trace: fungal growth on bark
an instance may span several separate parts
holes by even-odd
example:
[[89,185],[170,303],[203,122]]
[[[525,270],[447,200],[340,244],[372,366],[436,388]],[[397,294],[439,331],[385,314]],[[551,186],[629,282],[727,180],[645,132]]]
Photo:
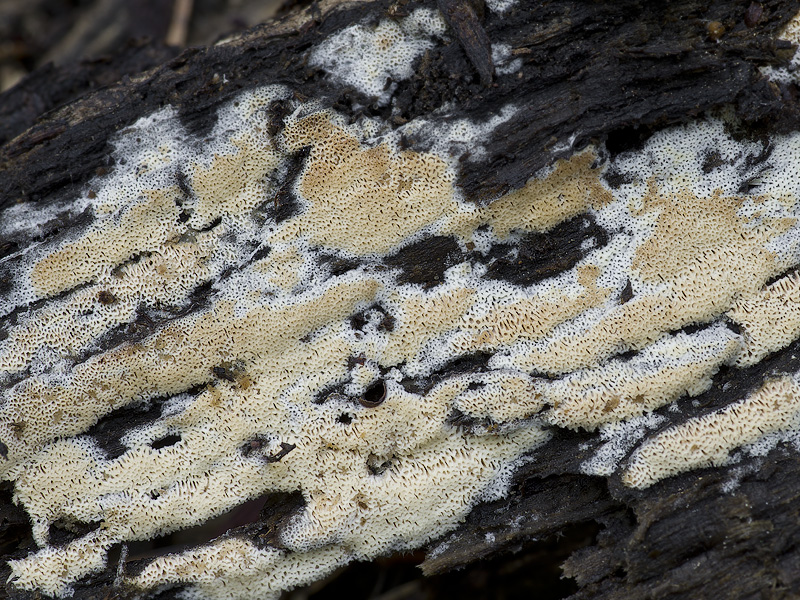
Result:
[[[455,101],[415,115],[401,107],[419,64],[431,65],[436,48],[458,53],[464,69],[476,68],[456,29],[435,6],[408,8],[343,25],[304,51],[321,90],[347,88],[358,96],[348,108],[276,79],[233,93],[206,111],[211,124],[200,130],[170,103],[139,116],[109,139],[109,166],[45,203],[23,194],[3,201],[0,238],[14,244],[0,261],[0,474],[31,524],[32,543],[7,559],[10,591],[65,598],[98,573],[114,571],[113,588],[142,596],[180,589],[184,598],[268,598],[319,579],[348,562],[428,546],[458,532],[475,507],[515,497],[519,473],[573,439],[574,475],[606,478],[616,498],[636,498],[697,469],[728,466],[781,445],[796,453],[800,430],[800,366],[787,357],[800,339],[800,202],[800,127],[753,134],[732,104],[711,104],[703,115],[650,130],[623,149],[610,137],[579,130],[552,145],[543,164],[521,163],[528,173],[477,190],[469,180],[485,159],[499,160],[495,142],[529,114],[523,96],[494,98],[489,114],[468,114]],[[267,494],[292,507],[268,525],[236,527],[205,544],[125,563],[129,545],[202,524]],[[523,77],[525,60],[541,32],[525,47],[498,41],[492,48],[497,89]],[[791,65],[776,59],[752,66],[767,85],[795,86]],[[516,3],[489,3],[486,25],[514,19]],[[747,377],[728,397],[717,392],[741,373]],[[484,74],[472,74],[475,86],[491,86]]]

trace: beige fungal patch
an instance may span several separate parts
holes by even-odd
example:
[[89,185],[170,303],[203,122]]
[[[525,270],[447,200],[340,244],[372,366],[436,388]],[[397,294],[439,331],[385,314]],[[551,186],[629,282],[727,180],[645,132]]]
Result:
[[305,261],[304,257],[295,246],[288,246],[283,248],[273,250],[267,258],[263,259],[254,265],[254,269],[264,273],[271,283],[285,292],[289,292],[301,282],[301,276]]
[[[446,417],[458,394],[466,389],[467,381],[446,381],[421,398],[391,384],[386,401],[375,409],[358,411],[350,428],[335,422],[341,408],[316,405],[307,392],[344,375],[344,358],[352,353],[335,327],[311,343],[284,343],[277,336],[296,340],[300,330],[287,332],[286,313],[278,313],[263,326],[274,333],[265,341],[263,330],[241,337],[254,323],[236,325],[222,306],[214,315],[221,331],[246,345],[229,351],[246,350],[254,356],[247,369],[254,383],[245,390],[228,383],[206,390],[185,410],[138,434],[144,442],[174,430],[181,432],[180,444],[157,451],[142,442],[116,460],[106,461],[89,445],[76,445],[72,440],[56,440],[13,475],[17,497],[35,517],[34,526],[38,542],[44,546],[49,525],[56,520],[102,521],[105,543],[146,538],[201,522],[227,510],[232,504],[272,491],[304,490],[308,500],[308,518],[284,542],[302,551],[327,543],[354,547],[364,557],[387,549],[389,543],[419,543],[419,533],[453,527],[504,463],[546,439],[547,433],[532,425],[500,437],[470,438],[446,425]],[[267,435],[296,447],[277,464],[246,458],[237,451],[220,453],[221,448],[239,448],[255,435]],[[314,306],[324,314],[304,315],[299,321],[306,330],[354,309],[341,305],[348,292],[340,286]],[[126,358],[132,374],[149,366],[146,382],[164,389],[169,383],[147,357],[163,336],[159,335]],[[12,564],[18,586],[25,587],[53,558],[45,552]],[[60,554],[60,589],[97,566],[80,560],[71,552]],[[496,378],[487,395],[500,412],[510,393],[525,401],[521,382]],[[180,346],[184,353],[202,339],[211,354],[216,353],[211,321],[200,320]],[[390,463],[386,477],[364,479],[371,455]],[[236,566],[242,578],[261,576],[252,584],[260,586],[271,577],[256,564]],[[377,534],[389,518],[394,533],[390,540]],[[151,576],[142,574],[133,581],[145,586]],[[245,597],[251,588],[234,588],[237,597]],[[432,473],[438,492],[427,485]],[[173,352],[168,343],[161,345],[162,351]],[[97,540],[89,536],[83,541],[96,545]],[[333,317],[325,308],[330,309],[343,312]],[[184,383],[192,379],[184,367]],[[79,480],[82,494],[73,493]],[[263,323],[265,314],[252,315]],[[60,469],[46,468],[57,461]],[[377,513],[362,507],[373,505]]]
[[528,419],[537,414],[544,406],[544,396],[537,391],[534,380],[529,376],[516,372],[494,371],[474,378],[470,383],[476,386],[472,389],[468,386],[458,394],[454,404],[457,409],[471,417],[489,419],[495,423],[506,423],[521,419]]
[[[176,394],[210,379],[212,367],[231,359],[281,354],[298,343],[300,339],[332,320],[340,320],[353,311],[356,303],[371,300],[380,286],[376,281],[366,280],[334,286],[316,299],[280,309],[263,308],[251,311],[245,318],[235,318],[230,302],[220,302],[209,312],[174,323],[140,344],[127,345],[76,365],[68,385],[54,386],[39,378],[32,378],[9,394],[0,409],[0,433],[8,446],[8,457],[0,466],[5,470],[30,457],[39,448],[60,436],[78,434],[92,425],[101,417],[136,400],[164,394]],[[12,436],[14,422],[24,422],[25,436]]]
[[96,534],[89,534],[91,543],[72,543],[62,548],[46,548],[37,555],[37,560],[33,561],[29,558],[10,561],[9,565],[12,571],[15,583],[18,588],[30,590],[36,589],[47,595],[59,597],[68,594],[69,587],[67,578],[76,564],[87,565],[93,571],[101,571],[107,564],[107,553],[111,545],[102,533]]
[[113,327],[130,322],[134,318],[139,305],[161,304],[167,306],[180,304],[194,287],[209,277],[206,260],[215,248],[215,240],[202,233],[195,242],[167,243],[135,263],[126,264],[113,272],[100,276],[95,284],[78,290],[63,301],[46,307],[39,313],[38,318],[26,320],[10,332],[8,342],[0,348],[0,371],[15,373],[29,367],[32,360],[46,348],[59,358],[73,358],[90,349],[93,340]]
[[413,296],[401,299],[398,294],[394,299],[401,305],[403,318],[381,352],[381,357],[388,364],[395,364],[415,358],[427,341],[438,335],[455,328],[474,301],[475,291],[465,288],[435,292],[429,295]]
[[[303,554],[293,554],[267,548],[261,549],[241,538],[229,538],[180,554],[171,554],[159,557],[150,562],[139,575],[128,581],[144,591],[173,583],[193,583],[200,596],[223,600],[243,597],[247,593],[253,598],[271,598],[288,585],[293,586],[299,585],[317,573],[328,572],[347,562],[346,550],[335,546],[309,551]],[[232,586],[233,580],[238,583]]]
[[587,149],[569,158],[557,161],[551,173],[543,177],[533,178],[521,189],[510,193],[491,204],[487,209],[488,219],[496,235],[502,238],[507,237],[511,230],[548,231],[565,220],[583,213],[591,207],[601,207],[611,202],[613,197],[608,189],[600,182],[601,169],[591,167],[597,158],[593,149]]
[[671,428],[649,440],[633,454],[629,465],[622,478],[624,485],[636,488],[645,488],[663,479],[692,469],[723,465],[727,461],[731,450],[757,440],[768,433],[796,428],[800,423],[800,387],[788,376],[766,383],[756,392],[743,401],[702,417],[692,419],[685,423]]
[[[327,455],[328,449],[358,451],[357,460],[362,460],[371,453],[386,460],[393,456],[406,456],[421,445],[442,435],[443,424],[454,398],[461,388],[458,382],[445,382],[423,397],[406,392],[391,385],[385,402],[372,410],[363,412],[350,429],[339,428],[331,430],[321,426],[314,432],[324,442],[323,453]],[[352,465],[353,455],[347,455],[341,469],[334,469],[333,479],[337,479],[352,467],[360,470],[361,466]],[[323,474],[314,489],[324,490],[327,475]],[[325,462],[340,460],[331,456]]]
[[521,300],[492,309],[488,314],[480,316],[468,315],[461,324],[461,333],[453,345],[461,351],[466,352],[497,347],[510,344],[518,340],[537,340],[545,337],[557,326],[589,309],[600,305],[609,297],[610,290],[597,288],[596,279],[599,269],[592,265],[577,268],[577,278],[582,291],[575,295],[562,294],[558,299],[551,295]]
[[458,346],[465,351],[476,349],[494,347],[503,344],[509,344],[520,339],[534,340],[543,338],[558,325],[603,301],[604,295],[587,292],[572,298],[564,296],[559,303],[549,300],[535,299],[519,301],[507,306],[497,308],[484,317],[473,320],[469,323],[469,329],[475,331],[468,342]]
[[[407,547],[405,540],[429,539],[432,531],[452,528],[464,514],[464,507],[474,503],[478,490],[483,489],[497,474],[504,461],[543,442],[549,435],[536,427],[516,430],[506,437],[492,436],[464,436],[459,431],[445,429],[440,426],[433,437],[414,447],[413,456],[401,449],[392,456],[380,455],[379,461],[389,459],[382,477],[358,482],[360,496],[349,488],[354,476],[365,472],[366,456],[358,454],[350,461],[332,463],[310,489],[309,517],[302,527],[286,536],[288,542],[296,549],[307,549],[330,543],[339,543],[356,548],[359,554],[368,555],[387,550],[393,540],[373,535],[389,522],[395,547]],[[436,481],[420,495],[420,484],[430,476]],[[332,457],[329,451],[321,456],[327,466]],[[367,510],[359,506],[362,497],[367,501]],[[347,459],[342,453],[337,459]]]
[[576,335],[556,338],[544,348],[533,347],[520,353],[515,359],[515,363],[519,368],[536,370],[550,375],[566,374],[574,370],[595,367],[603,360],[628,349],[640,349],[655,341],[667,330],[678,328],[687,322],[693,322],[692,315],[682,314],[685,310],[670,298],[641,297],[609,311],[598,324]]
[[179,211],[176,202],[179,192],[177,188],[146,191],[144,196],[131,202],[118,216],[110,217],[93,226],[78,240],[68,243],[36,263],[31,274],[31,281],[41,296],[51,296],[93,280],[137,253],[155,250],[176,234]]
[[681,334],[663,339],[643,351],[629,361],[614,361],[598,368],[576,371],[555,382],[539,381],[536,386],[536,393],[552,406],[547,415],[547,422],[564,427],[593,429],[603,424],[616,422],[646,413],[661,407],[686,394],[697,395],[707,390],[711,384],[711,378],[723,364],[731,362],[740,352],[740,343],[733,334],[716,331],[711,335],[702,333],[689,336]]
[[460,206],[458,212],[448,212],[446,222],[442,226],[442,231],[451,234],[456,234],[467,240],[471,239],[475,230],[482,225],[490,225],[494,234],[500,238],[507,238],[512,231],[547,231],[568,219],[584,213],[591,208],[604,206],[613,200],[612,194],[600,181],[602,169],[592,167],[597,158],[594,148],[588,148],[567,159],[559,159],[547,173],[530,179],[524,187],[507,194],[485,207],[474,207]]
[[[644,197],[641,213],[658,213],[655,231],[637,250],[632,267],[643,281],[656,283],[671,282],[680,285],[698,279],[697,273],[711,280],[717,274],[727,271],[746,276],[736,289],[737,293],[752,293],[758,290],[765,279],[772,275],[776,267],[775,254],[765,248],[767,242],[790,229],[795,223],[795,219],[783,217],[767,219],[759,225],[752,219],[738,215],[743,200],[735,197],[726,197],[717,192],[709,198],[700,198],[691,194],[673,195],[664,194],[651,182],[649,191]],[[709,309],[715,313],[720,312],[715,303]],[[732,283],[729,278],[724,283]]]
[[[56,520],[102,521],[105,538],[115,541],[141,539],[201,522],[269,489],[292,491],[299,487],[298,476],[307,487],[313,480],[314,472],[307,461],[319,462],[319,444],[327,443],[312,430],[307,437],[299,432],[284,403],[275,401],[308,373],[323,374],[325,381],[343,375],[342,357],[348,354],[336,335],[320,338],[314,346],[295,345],[283,353],[279,345],[274,355],[267,354],[253,365],[251,377],[258,383],[245,392],[236,386],[209,388],[185,411],[163,422],[154,430],[139,433],[146,439],[156,439],[168,430],[179,430],[182,438],[179,446],[156,451],[146,443],[138,445],[115,461],[106,461],[88,445],[78,445],[66,440],[58,440],[33,459],[34,471],[25,469],[15,474],[17,496],[36,516],[34,527],[39,544],[45,543],[49,524]],[[239,448],[249,439],[266,432],[299,445],[291,459],[272,466],[260,460],[246,460],[236,451],[220,454],[220,448]],[[70,554],[64,557],[65,566],[61,576],[61,586],[88,573],[86,564]],[[14,567],[23,582],[28,573],[40,568],[39,560],[33,558]],[[71,493],[78,481],[83,491],[79,496]],[[54,460],[62,466],[56,470],[45,468]],[[301,403],[312,408],[311,399],[306,394]],[[350,437],[364,446],[365,441],[356,435]],[[362,471],[350,468],[354,478]],[[89,537],[87,545],[97,542]]]
[[778,280],[756,295],[741,300],[728,312],[728,316],[735,322],[742,326],[745,344],[745,348],[737,362],[739,366],[749,366],[755,364],[768,355],[785,347],[800,336],[800,274],[795,272]]
[[215,155],[208,169],[195,163],[191,181],[197,200],[192,205],[193,213],[189,222],[194,229],[206,228],[213,220],[223,215],[246,215],[260,204],[267,200],[266,177],[277,168],[283,155],[275,148],[273,141],[266,132],[262,131],[248,131],[231,141],[238,151],[233,154],[227,155]]
[[[397,457],[382,477],[373,477],[360,486],[360,495],[340,495],[337,490],[347,490],[353,474],[363,468],[363,464],[326,464],[324,477],[312,491],[304,527],[285,537],[283,542],[303,555],[256,549],[250,542],[221,540],[192,553],[156,559],[130,582],[146,589],[168,582],[184,580],[197,581],[192,575],[197,566],[193,559],[209,557],[211,571],[236,583],[223,586],[209,577],[201,577],[199,588],[215,598],[277,597],[276,592],[286,588],[288,581],[297,584],[318,578],[320,573],[355,557],[365,557],[394,548],[408,548],[432,537],[432,532],[450,529],[458,523],[458,517],[442,507],[469,506],[475,501],[475,481],[489,482],[496,475],[504,457],[509,458],[544,441],[548,435],[534,428],[514,432],[505,439],[494,437],[466,437],[457,432],[444,436],[418,448],[413,458]],[[393,535],[389,539],[379,534],[388,522]],[[370,518],[374,511],[379,511],[380,519]],[[428,477],[436,482],[432,488],[428,484]],[[463,514],[463,508],[455,514]]]
[[312,146],[299,187],[300,194],[310,203],[308,210],[288,223],[284,236],[305,235],[312,244],[349,251],[355,254],[385,253],[412,234],[432,224],[448,210],[455,210],[453,199],[452,174],[443,160],[435,155],[410,152],[395,153],[386,143],[370,148],[363,147],[355,137],[331,122],[327,113],[317,113],[298,121],[285,129],[283,135],[287,147],[292,153],[305,146]]
[[688,324],[708,322],[729,309],[742,297],[755,294],[769,278],[787,268],[787,261],[766,248],[767,244],[788,231],[797,221],[790,217],[764,218],[757,225],[737,213],[742,201],[714,194],[707,198],[690,194],[664,195],[651,185],[638,215],[657,214],[656,228],[636,250],[631,266],[630,279],[642,284],[641,291],[629,301],[608,311],[599,322],[578,335],[556,339],[544,349],[534,348],[520,355],[516,364],[520,367],[552,374],[562,374],[578,368],[592,367],[616,352],[642,348],[658,339],[664,332],[678,329]]

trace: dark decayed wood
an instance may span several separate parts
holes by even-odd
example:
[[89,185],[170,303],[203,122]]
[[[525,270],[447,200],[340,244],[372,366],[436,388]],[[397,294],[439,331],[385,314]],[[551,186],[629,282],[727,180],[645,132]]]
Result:
[[[168,103],[176,107],[184,124],[195,133],[211,130],[217,107],[242,90],[278,82],[354,118],[369,114],[397,126],[417,117],[488,119],[509,102],[521,107],[515,118],[492,131],[479,158],[462,148],[458,183],[468,199],[482,204],[520,186],[539,169],[587,144],[604,142],[611,154],[636,147],[651,131],[730,105],[744,123],[743,135],[757,137],[800,127],[796,87],[765,80],[758,67],[785,63],[795,50],[775,35],[800,6],[800,2],[783,0],[760,3],[730,0],[669,2],[556,0],[545,2],[519,2],[502,18],[475,2],[431,1],[426,5],[443,10],[454,34],[451,42],[427,51],[410,79],[397,82],[395,112],[330,79],[307,63],[307,50],[350,23],[402,16],[422,2],[323,0],[240,34],[220,45],[187,49],[176,57],[173,50],[132,42],[102,63],[42,68],[0,96],[0,211],[22,200],[53,204],[75,195],[94,176],[111,168],[108,139],[121,129]],[[509,497],[476,507],[461,527],[433,543],[421,564],[427,582],[396,588],[395,598],[447,597],[455,592],[485,597],[528,593],[523,574],[511,567],[524,556],[537,556],[529,570],[542,574],[561,562],[570,585],[537,591],[539,597],[606,598],[800,598],[800,461],[795,451],[780,446],[763,457],[745,457],[736,465],[687,473],[637,492],[624,488],[616,476],[607,479],[581,474],[580,465],[600,443],[593,435],[560,431],[516,473]],[[751,369],[722,368],[710,390],[697,399],[705,411],[718,408],[747,395],[768,373],[796,370],[800,346],[796,343]],[[12,487],[0,485],[0,561],[24,555],[33,546],[26,514],[12,502]],[[433,282],[444,271],[454,250],[445,238],[391,257],[410,282]],[[289,495],[269,499],[258,517],[239,531],[266,544],[277,544],[276,530],[303,502]],[[552,250],[526,277],[548,272],[548,259],[562,267],[577,239],[605,235],[590,225],[561,226],[534,243]],[[117,564],[113,560],[106,571],[76,585],[74,599],[133,597],[114,585]],[[0,259],[82,223],[66,216],[43,227],[40,238],[0,239]],[[511,77],[497,77],[487,59],[487,42],[508,44],[523,67]],[[148,414],[121,411],[92,434],[113,451],[117,426],[148,419]],[[108,345],[141,338],[169,316],[144,315]],[[13,259],[0,266],[0,295],[15,273]],[[721,485],[735,476],[741,481],[735,493],[721,494]],[[4,586],[0,592],[14,598],[35,598]],[[126,569],[132,573],[147,559],[132,556]],[[487,579],[485,564],[510,576]],[[343,580],[364,572],[358,565],[338,576]],[[407,139],[407,147],[425,150],[425,140]],[[660,410],[668,425],[682,415]],[[445,116],[433,115],[444,105],[453,107]],[[175,589],[154,597],[173,598]]]

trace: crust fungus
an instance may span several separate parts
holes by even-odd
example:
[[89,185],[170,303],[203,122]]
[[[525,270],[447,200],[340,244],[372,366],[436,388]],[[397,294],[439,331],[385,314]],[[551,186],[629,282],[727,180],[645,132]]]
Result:
[[[84,230],[32,249],[0,310],[4,315],[28,304],[1,342],[0,472],[32,521],[36,550],[10,564],[14,587],[65,597],[74,583],[105,566],[109,548],[202,523],[267,492],[300,493],[305,504],[278,533],[280,544],[259,545],[242,535],[226,535],[200,547],[151,559],[135,575],[121,570],[120,581],[145,592],[185,583],[196,598],[266,598],[315,579],[350,561],[415,548],[454,528],[479,501],[505,494],[510,471],[561,427],[598,432],[707,390],[719,368],[751,365],[800,336],[797,275],[788,273],[799,261],[800,135],[773,138],[767,173],[755,190],[740,191],[758,143],[733,139],[720,116],[661,131],[639,150],[601,161],[602,148],[589,148],[533,175],[526,185],[483,207],[465,201],[455,183],[455,159],[437,151],[448,139],[432,140],[430,153],[402,149],[403,127],[390,130],[366,118],[350,123],[335,111],[293,98],[291,90],[275,86],[244,93],[220,110],[217,125],[204,140],[194,139],[169,107],[133,125],[116,140],[117,165],[74,204],[92,218]],[[743,401],[663,431],[641,443],[624,468],[623,483],[640,489],[681,471],[723,463],[731,450],[769,432],[798,427],[798,386],[789,375],[769,382]],[[392,77],[403,77],[429,35],[442,35],[440,23],[416,12],[412,22],[345,29],[346,39],[387,52],[402,51],[396,62],[376,58]],[[148,411],[148,419],[118,432],[118,451],[104,449],[93,432],[106,418],[137,406]],[[576,240],[570,256],[553,256],[537,237],[569,224]],[[54,522],[100,524],[58,546],[50,536]],[[336,76],[346,65],[322,46],[314,60]],[[384,73],[375,70],[354,84],[373,94]],[[481,356],[481,365],[466,372],[446,369],[448,364]],[[269,109],[278,100],[291,108],[276,129]],[[273,208],[280,193],[290,196],[293,210],[278,216]],[[611,188],[605,178],[612,170],[623,183]],[[712,169],[704,162],[711,150],[720,158]],[[502,267],[534,263],[540,271]],[[493,2],[493,10],[504,10],[511,2]]]
[[704,416],[692,419],[683,424],[670,428],[648,440],[634,452],[622,478],[626,485],[636,488],[645,488],[662,479],[688,470],[725,464],[731,451],[740,446],[754,442],[770,433],[796,429],[800,424],[800,388],[792,378],[784,377],[767,383],[744,400]]

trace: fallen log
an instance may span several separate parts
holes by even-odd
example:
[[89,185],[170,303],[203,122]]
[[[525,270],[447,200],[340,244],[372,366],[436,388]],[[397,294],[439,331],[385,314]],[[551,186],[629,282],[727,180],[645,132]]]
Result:
[[[800,184],[796,48],[800,2],[649,3],[326,1],[173,59],[135,44],[119,55],[133,70],[105,88],[54,92],[68,103],[51,107],[40,73],[0,96],[3,138],[0,155],[0,522],[4,591],[9,597],[268,598],[327,577],[348,564],[411,551],[428,579],[392,593],[409,598],[426,589],[443,596],[464,584],[459,567],[527,593],[535,586],[518,573],[509,583],[485,571],[530,556],[543,572],[560,564],[571,583],[535,591],[554,597],[792,597],[800,594],[797,547],[800,398],[797,193]],[[30,111],[32,93],[47,112]]]

